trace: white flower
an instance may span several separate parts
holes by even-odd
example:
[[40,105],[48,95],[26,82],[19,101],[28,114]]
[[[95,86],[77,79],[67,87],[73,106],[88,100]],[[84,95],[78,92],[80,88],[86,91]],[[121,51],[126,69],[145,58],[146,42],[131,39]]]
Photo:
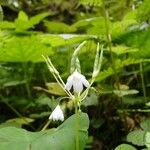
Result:
[[77,71],[74,71],[74,73],[68,77],[67,82],[65,86],[65,89],[70,90],[73,85],[73,88],[74,92],[78,93],[82,92],[83,88],[83,84],[85,87],[89,87],[89,83],[86,79],[85,76],[84,76]]
[[57,106],[53,111],[49,117],[50,120],[56,121],[60,120],[63,121],[64,120],[64,116],[63,112],[58,104]]

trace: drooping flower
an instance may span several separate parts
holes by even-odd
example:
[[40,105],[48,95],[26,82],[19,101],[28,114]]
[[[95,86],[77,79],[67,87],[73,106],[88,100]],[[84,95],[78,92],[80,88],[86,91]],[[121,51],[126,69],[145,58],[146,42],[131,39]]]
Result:
[[64,116],[63,112],[58,104],[57,106],[53,111],[49,117],[50,120],[56,121],[60,120],[63,121],[64,120]]
[[85,87],[89,87],[89,83],[86,79],[84,75],[83,77],[82,73],[81,75],[77,70],[73,72],[73,74],[68,77],[67,82],[65,86],[65,89],[70,90],[72,87],[73,85],[73,88],[74,92],[79,93],[81,93],[83,90],[83,84]]

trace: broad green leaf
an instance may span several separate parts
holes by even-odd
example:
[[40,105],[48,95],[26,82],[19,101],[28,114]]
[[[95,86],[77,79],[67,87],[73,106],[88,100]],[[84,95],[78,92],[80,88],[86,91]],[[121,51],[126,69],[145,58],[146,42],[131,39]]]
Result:
[[97,76],[96,81],[101,81],[105,79],[110,76],[114,75],[114,74],[119,72],[124,66],[127,66],[135,64],[144,63],[149,63],[150,61],[150,59],[139,59],[129,58],[124,60],[118,59],[116,59],[115,62],[115,67],[116,67],[114,72],[114,69],[111,67],[108,68],[108,69],[101,71],[101,73]]
[[[44,34],[38,33],[28,32],[24,35],[22,32],[23,35],[15,35],[11,32],[0,32],[0,41],[1,39],[0,48],[0,61],[9,62],[29,62],[27,61],[35,62],[39,62],[44,61],[44,60],[41,55],[48,55],[48,56],[52,55],[54,51],[53,52],[52,47],[58,47],[62,46],[71,45],[81,42],[88,39],[94,39],[97,37],[90,35],[76,35],[70,34],[72,35],[62,34],[55,35],[49,34]],[[65,50],[67,51],[68,49],[66,48]]]
[[131,145],[127,144],[122,144],[118,146],[114,149],[117,150],[138,150],[136,148]]
[[72,26],[78,29],[78,30],[83,32],[84,33],[92,34],[93,35],[97,35],[101,37],[99,38],[106,38],[106,32],[105,19],[102,17],[92,17],[94,18],[90,18],[82,20],[81,20],[73,24]]
[[149,149],[150,147],[150,132],[146,132],[145,137],[145,144]]
[[137,25],[136,16],[136,12],[134,11],[130,12],[128,12],[121,21],[111,22],[111,29],[110,27],[111,33],[113,38],[115,38],[127,32],[128,30],[129,32],[128,27],[129,27],[133,25]]
[[13,22],[5,21],[1,21],[0,24],[0,28],[3,29],[14,29],[15,28],[15,24]]
[[44,21],[44,25],[46,26],[49,33],[69,33],[77,31],[76,30],[76,28],[72,26],[70,26],[64,23],[60,22],[48,21]]
[[16,80],[13,80],[6,82],[2,85],[5,87],[15,86],[18,85],[25,84],[27,82],[24,80],[20,80],[22,81]]
[[134,53],[140,51],[138,49],[134,49],[129,47],[119,45],[119,46],[112,47],[112,52],[113,52],[117,55],[122,55],[126,53]]
[[43,34],[43,35],[41,34],[40,36],[41,42],[45,44],[50,45],[53,47],[65,46],[70,45],[71,45],[83,42],[83,41],[91,39],[92,40],[96,39],[97,37],[92,35],[88,35],[82,34],[84,35],[80,34],[82,35],[72,34]]
[[35,25],[39,23],[41,23],[39,22],[45,18],[45,17],[49,16],[49,13],[48,13],[44,12],[46,13],[41,13],[34,16],[29,19],[30,26],[33,27],[33,25]]
[[144,99],[141,95],[141,97],[139,96],[137,97],[136,95],[135,98],[132,94],[131,96],[126,96],[122,97],[122,103],[128,105],[135,105],[140,104],[138,105],[145,104]]
[[37,24],[43,19],[49,15],[48,13],[42,13],[32,17],[29,19],[26,13],[22,11],[20,11],[18,17],[15,21],[15,27],[17,31],[21,31],[26,30],[33,27],[33,26]]
[[20,32],[26,30],[27,30],[34,27],[34,25],[38,24],[40,21],[49,15],[48,13],[42,13],[34,16],[29,19],[26,13],[22,11],[20,11],[18,15],[18,17],[14,22],[4,21],[0,22],[0,28],[5,29],[15,29],[15,30]]
[[[62,150],[76,150],[75,143],[75,129],[76,115],[74,115],[69,118],[61,125],[58,128],[45,131],[37,132],[30,132],[23,129],[19,129],[14,127],[9,127],[0,129],[0,149],[3,150],[28,150],[26,149],[35,150]],[[83,150],[85,146],[86,142],[88,138],[87,130],[89,125],[89,122],[87,114],[83,113],[78,114],[79,124],[80,122],[79,129],[79,142],[80,150]]]
[[127,95],[131,95],[139,93],[137,90],[133,89],[129,90],[112,90],[114,91],[112,92],[120,97]]
[[150,4],[149,0],[146,0],[142,1],[141,5],[138,7],[137,12],[137,19],[141,21],[145,21],[149,19],[150,8]]
[[62,96],[66,95],[66,94],[59,84],[57,83],[46,83],[46,85],[48,88],[48,92],[52,94]]
[[28,21],[28,17],[26,13],[22,11],[20,11],[18,15],[18,20],[27,21]]
[[145,131],[140,130],[136,130],[131,132],[127,135],[127,141],[130,142],[131,142],[136,145],[141,146],[145,145],[144,139],[145,135]]
[[132,57],[141,59],[142,58],[149,58],[150,56],[150,48],[149,50],[150,44],[150,28],[148,28],[142,31],[140,30],[134,31],[127,33],[124,34],[117,39],[119,41],[120,45],[121,43],[128,46],[129,47],[131,47],[135,49],[135,48],[139,49],[139,52],[138,53],[134,53],[132,54],[131,52],[130,56]]
[[141,123],[140,125],[143,130],[150,132],[150,118],[148,118],[142,122]]
[[10,39],[5,40],[4,45],[3,43],[0,47],[0,61],[7,62],[26,62],[30,61],[33,62],[37,62],[44,61],[41,55],[51,55],[53,52],[51,48],[51,46],[49,46],[41,42],[39,35],[30,35],[28,36],[15,36],[8,38]]
[[0,128],[9,127],[13,127],[11,126],[21,128],[22,125],[27,125],[33,122],[34,120],[34,119],[23,117],[21,118],[16,118],[10,119],[5,122],[1,124],[0,123]]
[[97,106],[98,104],[98,97],[96,93],[92,92],[91,94],[90,92],[90,95],[86,97],[87,98],[83,101],[82,101],[81,105],[86,106],[84,107],[93,106]]

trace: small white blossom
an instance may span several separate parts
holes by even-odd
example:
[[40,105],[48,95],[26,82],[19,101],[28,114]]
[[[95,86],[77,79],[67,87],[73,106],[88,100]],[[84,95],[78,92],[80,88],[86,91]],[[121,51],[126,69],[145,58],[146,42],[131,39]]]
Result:
[[64,120],[64,116],[63,112],[58,104],[57,106],[53,111],[49,117],[50,120],[56,121],[60,120],[63,121]]
[[65,86],[65,89],[70,90],[73,85],[73,88],[74,92],[78,93],[82,92],[83,88],[83,84],[85,87],[89,87],[89,83],[86,79],[85,76],[84,76],[77,71],[74,71],[74,73],[68,77],[67,82]]

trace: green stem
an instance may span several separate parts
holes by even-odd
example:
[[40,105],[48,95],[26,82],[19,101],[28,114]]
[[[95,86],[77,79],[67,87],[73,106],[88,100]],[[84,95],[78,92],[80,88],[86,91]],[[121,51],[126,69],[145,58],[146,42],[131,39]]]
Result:
[[28,98],[31,98],[30,83],[27,69],[27,63],[23,63],[24,74],[24,78],[26,82],[25,85],[25,87],[27,92]]
[[112,51],[112,41],[110,32],[109,21],[109,14],[106,8],[105,7],[105,0],[103,0],[103,4],[104,16],[105,21],[106,35],[108,46],[110,55],[110,59],[112,66],[113,72],[114,70],[115,75],[114,75],[117,87],[119,90],[119,78],[118,78],[115,66],[115,64]]
[[41,131],[45,131],[50,124],[51,121],[49,119],[46,124],[44,126]]
[[79,118],[78,105],[78,97],[76,97],[75,100],[75,111],[76,117],[76,121],[75,125],[76,123],[75,131],[76,137],[75,138],[76,146],[76,150],[79,150],[79,132],[78,134],[79,130],[78,132],[79,128]]
[[140,73],[142,86],[143,94],[145,102],[147,101],[146,98],[146,91],[144,79],[143,70],[143,66],[141,62],[140,64]]

